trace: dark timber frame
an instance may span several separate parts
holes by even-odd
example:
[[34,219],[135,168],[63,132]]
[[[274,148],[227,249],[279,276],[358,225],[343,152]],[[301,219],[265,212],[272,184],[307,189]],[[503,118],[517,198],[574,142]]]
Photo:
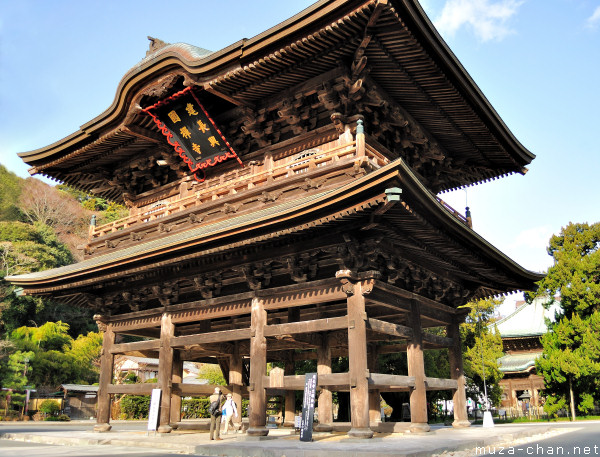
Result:
[[[171,407],[186,395],[211,394],[214,385],[183,385],[180,381],[180,368],[186,349],[210,343],[235,344],[236,350],[231,357],[232,363],[229,368],[230,384],[223,391],[250,398],[250,426],[248,433],[254,435],[266,435],[266,397],[269,392],[287,392],[304,389],[303,377],[290,374],[279,376],[277,370],[270,376],[266,375],[269,346],[268,338],[285,336],[289,338],[308,334],[319,349],[314,356],[319,358],[318,386],[322,389],[319,399],[319,430],[331,430],[332,416],[332,391],[351,391],[351,437],[372,437],[369,396],[371,392],[394,391],[410,391],[411,413],[411,431],[428,431],[425,391],[430,390],[453,390],[455,403],[454,413],[456,426],[468,426],[458,327],[464,315],[464,311],[433,303],[429,300],[377,280],[377,272],[359,274],[346,270],[337,272],[335,279],[237,295],[214,303],[201,321],[190,311],[204,306],[196,303],[168,307],[161,313],[133,313],[107,318],[97,316],[99,326],[104,330],[103,373],[108,373],[116,354],[157,351],[159,355],[158,384],[114,385],[107,375],[100,379],[98,430],[109,429],[110,394],[149,394],[153,388],[161,388],[163,393],[159,431],[167,432],[179,421],[178,410]],[[368,366],[367,349],[368,333],[408,339],[409,369],[407,377],[372,372]],[[347,311],[338,317],[298,321],[292,318],[289,323],[268,324],[268,314],[286,308],[293,317],[293,309],[313,305],[313,295],[320,295],[321,304],[346,302]],[[174,321],[179,325],[199,324],[229,315],[238,316],[240,307],[250,313],[250,327],[233,330],[199,333],[176,337]],[[452,379],[425,378],[423,367],[423,351],[424,341],[431,347],[448,347],[453,368]],[[404,326],[369,317],[368,308],[382,299],[409,314],[412,327]],[[429,314],[433,310],[445,313],[449,318],[448,324],[452,337],[443,337],[423,332],[420,324],[421,314]],[[115,333],[155,328],[160,323],[159,339],[116,345],[112,343]],[[350,371],[346,373],[331,373],[332,348],[342,348],[349,358]],[[244,354],[251,358],[249,386],[241,385],[242,370],[241,361]],[[383,351],[393,349],[381,342],[374,345]],[[294,361],[295,351],[286,350],[288,359]],[[239,351],[242,342],[249,353]]]
[[[71,305],[93,309],[103,336],[97,431],[110,431],[110,395],[126,393],[149,394],[154,387],[162,390],[159,432],[168,433],[181,421],[181,396],[210,394],[215,387],[182,383],[183,361],[219,363],[237,404],[246,396],[250,401],[249,435],[266,435],[267,394],[285,397],[284,425],[293,425],[294,391],[303,389],[303,378],[293,374],[296,360],[317,360],[319,431],[333,430],[332,392],[349,391],[351,406],[351,436],[369,438],[378,426],[380,393],[399,391],[409,392],[412,432],[427,432],[426,391],[452,390],[456,427],[468,426],[459,326],[468,311],[461,307],[471,300],[528,289],[542,276],[522,268],[474,232],[470,220],[444,203],[436,194],[517,173],[523,174],[534,157],[513,136],[430,23],[418,3],[411,0],[323,0],[273,28],[214,53],[182,43],[169,44],[153,38],[147,56],[123,77],[111,108],[68,137],[41,149],[20,154],[32,171],[128,206],[129,217],[100,226],[91,225],[81,262],[52,270],[5,278],[30,295],[47,296]],[[205,182],[197,183],[144,109],[191,87],[245,165],[231,161],[209,168]],[[159,358],[158,383],[122,386],[112,383],[114,357],[121,353]],[[423,350],[447,347],[451,371],[449,380],[428,377],[424,367]],[[400,376],[377,372],[377,359],[382,353],[407,353],[408,372]],[[348,373],[332,373],[333,357],[349,357]],[[144,337],[143,341],[124,344],[121,335]],[[267,362],[278,362],[284,367],[267,373]]]

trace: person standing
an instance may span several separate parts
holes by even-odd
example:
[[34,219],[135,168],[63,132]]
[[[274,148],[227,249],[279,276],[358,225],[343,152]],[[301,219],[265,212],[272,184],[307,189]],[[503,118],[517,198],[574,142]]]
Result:
[[[221,440],[220,436],[221,418],[221,390],[217,387],[214,392],[209,398],[210,420],[210,440]],[[213,408],[213,405],[216,405],[216,408]]]
[[224,433],[226,434],[228,433],[228,429],[230,422],[235,433],[235,425],[233,422],[233,417],[237,418],[238,416],[237,406],[235,402],[232,397],[232,393],[228,393],[227,397],[222,409],[223,413],[223,421],[225,424]]

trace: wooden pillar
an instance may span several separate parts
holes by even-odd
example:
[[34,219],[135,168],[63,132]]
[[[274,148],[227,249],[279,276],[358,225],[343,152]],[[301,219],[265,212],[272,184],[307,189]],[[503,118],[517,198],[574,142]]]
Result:
[[[318,399],[318,418],[319,422],[314,431],[323,432],[331,432],[333,429],[333,398],[332,391],[326,387],[322,387]],[[332,373],[331,358],[331,349],[328,334],[324,333],[321,336],[321,343],[317,350],[317,372],[318,376]]]
[[424,359],[422,339],[422,331],[419,304],[417,300],[411,300],[411,311],[409,317],[413,335],[409,342],[407,350],[408,376],[413,376],[415,379],[415,385],[410,394],[411,432],[416,433],[428,432],[430,428],[427,422],[427,406],[424,365]]
[[262,300],[258,298],[253,298],[251,310],[251,325],[250,352],[250,375],[249,398],[249,427],[246,434],[253,436],[266,436],[269,431],[266,427],[266,393],[263,378],[266,374],[266,358],[267,352],[266,339],[264,335],[264,328],[267,322],[267,314]]
[[[171,405],[170,424],[172,428],[176,429],[181,419],[181,410],[182,398],[180,394],[171,393]],[[183,361],[179,350],[175,350],[173,354],[172,384],[176,383],[181,384],[183,381]]]
[[[283,425],[286,427],[295,427],[295,390],[285,390],[285,404],[284,421]],[[284,365],[284,376],[289,376],[295,374],[295,364],[293,358],[293,353],[294,352],[290,351]]]
[[173,355],[174,351],[171,345],[171,339],[174,335],[174,325],[171,319],[171,315],[167,313],[163,313],[161,323],[161,336],[160,334],[161,346],[159,352],[158,381],[158,386],[161,390],[161,401],[159,419],[159,426],[157,430],[160,433],[168,433],[172,431],[172,427],[170,426],[171,410],[172,383],[173,367]]
[[232,394],[232,398],[236,405],[238,410],[238,417],[233,416],[233,421],[236,426],[236,428],[241,430],[242,416],[242,397],[241,393],[242,381],[242,359],[239,353],[239,342],[233,342],[233,350],[229,360],[229,383]]
[[468,419],[465,380],[463,368],[463,363],[459,325],[459,321],[455,316],[452,322],[447,327],[447,335],[453,339],[453,345],[449,349],[449,362],[451,379],[457,380],[458,387],[453,393],[454,416],[453,427],[459,428],[468,427],[471,425]]
[[[371,424],[375,423],[376,424],[381,422],[381,409],[380,390],[369,390],[369,418]],[[371,373],[377,372],[378,348],[377,344],[370,344],[369,347],[368,368]]]
[[366,324],[367,317],[366,312],[363,282],[353,279],[351,271],[338,271],[335,276],[341,279],[344,292],[348,295],[347,301],[348,319],[348,347],[350,387],[351,428],[347,435],[358,438],[373,438],[373,432],[369,427],[368,379],[369,375],[367,367]]
[[112,383],[114,364],[114,355],[110,352],[115,341],[115,335],[111,324],[105,324],[98,319],[101,316],[94,316],[98,323],[99,329],[103,331],[103,343],[101,353],[100,368],[99,385],[97,397],[98,406],[97,421],[93,431],[100,432],[108,432],[111,428],[110,422],[111,412],[111,395],[108,391],[108,387]]

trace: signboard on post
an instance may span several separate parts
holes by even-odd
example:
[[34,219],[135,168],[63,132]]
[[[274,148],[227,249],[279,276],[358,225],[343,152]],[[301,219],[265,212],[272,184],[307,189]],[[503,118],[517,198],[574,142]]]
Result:
[[159,412],[160,408],[161,394],[161,389],[153,389],[152,391],[149,411],[148,420],[148,431],[156,431],[158,426]]
[[308,442],[312,441],[312,437],[314,413],[317,382],[317,373],[306,373],[305,378],[305,383],[300,431],[300,441]]

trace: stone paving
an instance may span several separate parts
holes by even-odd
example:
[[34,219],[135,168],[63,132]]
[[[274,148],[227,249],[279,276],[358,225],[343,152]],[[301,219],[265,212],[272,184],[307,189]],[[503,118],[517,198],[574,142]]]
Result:
[[138,448],[162,449],[187,454],[197,454],[211,456],[274,457],[354,457],[365,456],[369,457],[398,456],[423,457],[435,455],[456,455],[465,456],[476,455],[475,448],[498,443],[507,443],[554,432],[561,427],[557,425],[511,424],[485,428],[477,426],[461,429],[434,425],[429,433],[413,434],[409,432],[391,433],[376,433],[374,438],[365,440],[349,438],[345,433],[313,433],[314,442],[300,442],[297,434],[291,429],[272,429],[267,437],[259,438],[240,433],[222,435],[222,441],[211,441],[207,431],[179,429],[168,434],[157,434],[140,430],[122,430],[99,433],[91,431],[54,431],[15,433],[3,433],[0,426],[0,436],[11,439],[50,444],[130,446]]

